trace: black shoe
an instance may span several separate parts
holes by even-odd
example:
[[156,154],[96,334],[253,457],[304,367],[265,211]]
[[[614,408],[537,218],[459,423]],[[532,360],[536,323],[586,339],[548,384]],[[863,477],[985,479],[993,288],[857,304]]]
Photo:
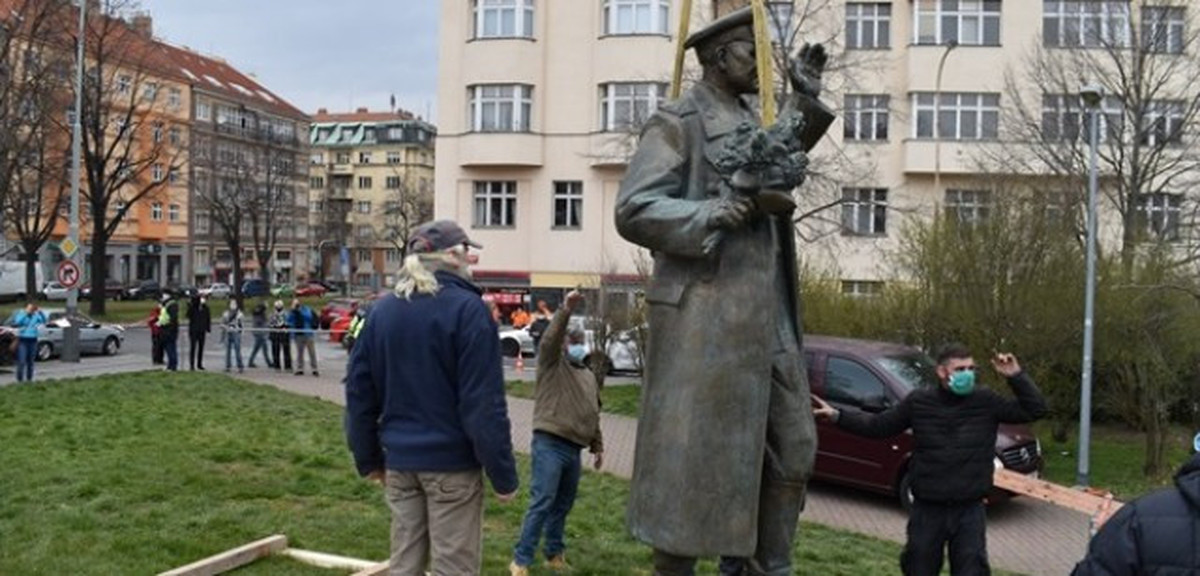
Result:
[[257,364],[251,363],[246,367],[250,368],[254,368],[258,367],[255,365]]
[[315,377],[319,376],[319,372],[317,370],[313,370],[312,373],[313,376]]
[[295,376],[299,376],[303,375],[303,371],[295,371],[294,374]]

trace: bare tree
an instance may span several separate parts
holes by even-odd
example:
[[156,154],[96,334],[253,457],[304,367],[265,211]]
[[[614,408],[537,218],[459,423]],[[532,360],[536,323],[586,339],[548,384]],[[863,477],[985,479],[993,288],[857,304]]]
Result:
[[51,235],[60,219],[60,210],[66,197],[63,193],[66,139],[53,118],[65,109],[61,90],[69,69],[68,53],[61,51],[60,22],[69,15],[64,3],[23,0],[13,4],[10,14],[0,22],[0,167],[0,214],[20,245],[26,265],[26,294],[33,296],[38,291],[36,271],[39,251]]
[[1079,88],[1085,84],[1102,85],[1107,95],[1102,102],[1099,159],[1104,207],[1118,215],[1120,273],[1131,276],[1139,249],[1151,243],[1169,246],[1175,266],[1200,260],[1200,243],[1195,242],[1196,199],[1183,194],[1196,186],[1200,165],[1200,147],[1189,133],[1195,130],[1200,112],[1200,57],[1196,53],[1200,31],[1192,10],[1141,0],[1124,5],[1128,11],[1086,17],[1088,25],[1079,26],[1079,15],[1048,16],[1045,32],[1023,61],[1020,69],[1007,72],[1001,137],[1004,144],[982,158],[992,172],[1043,176],[1043,186],[1060,194],[1060,203],[1077,210],[1085,202],[1088,170],[1088,123]]
[[433,194],[428,180],[422,179],[414,184],[410,165],[393,165],[393,170],[395,187],[388,186],[386,199],[383,206],[384,212],[381,226],[376,230],[380,240],[386,242],[399,252],[401,262],[407,254],[407,245],[412,231],[420,224],[433,218]]
[[254,242],[248,238],[254,212],[265,202],[256,175],[259,170],[249,148],[236,143],[223,141],[213,150],[198,153],[192,165],[198,171],[194,185],[196,208],[204,213],[230,253],[232,268],[232,288],[239,303],[242,299],[241,290],[244,278],[243,265],[243,248]]
[[[132,209],[145,198],[159,194],[168,186],[167,174],[181,169],[182,152],[171,149],[163,139],[150,137],[155,125],[162,122],[167,101],[160,87],[158,52],[153,41],[119,17],[137,7],[136,0],[104,0],[100,14],[89,13],[86,27],[87,69],[84,78],[81,115],[82,135],[82,166],[86,185],[81,192],[91,229],[91,278],[101,284],[107,276],[108,244]],[[104,315],[106,307],[105,293],[97,290],[90,299],[89,312],[94,315]],[[72,28],[68,35],[73,46],[78,34]]]
[[270,123],[260,124],[256,135],[257,143],[250,147],[255,160],[244,170],[239,170],[236,185],[242,188],[241,198],[247,202],[245,213],[250,229],[250,239],[259,268],[259,278],[267,284],[273,283],[270,265],[281,233],[285,228],[293,226],[298,215],[292,187],[296,164],[295,137],[275,130]]

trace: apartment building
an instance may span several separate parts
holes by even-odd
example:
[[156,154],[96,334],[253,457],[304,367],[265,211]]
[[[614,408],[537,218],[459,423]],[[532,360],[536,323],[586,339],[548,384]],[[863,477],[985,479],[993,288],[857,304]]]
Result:
[[[1079,140],[1085,115],[1076,90],[1089,79],[1081,67],[1065,85],[1040,86],[1029,78],[1030,61],[1038,55],[1121,48],[1142,41],[1155,58],[1187,57],[1194,7],[1179,1],[1077,0],[916,0],[907,2],[798,0],[766,3],[775,23],[799,34],[776,34],[777,47],[794,52],[803,41],[824,42],[833,57],[822,98],[838,111],[839,119],[810,156],[816,175],[797,192],[799,247],[807,268],[838,277],[847,294],[872,294],[898,275],[894,256],[907,223],[944,214],[963,222],[987,218],[999,192],[988,188],[992,169],[984,160],[1004,156],[1014,139]],[[645,257],[618,236],[612,222],[613,204],[638,125],[665,99],[677,38],[680,0],[443,0],[441,19],[436,215],[461,221],[485,246],[476,277],[491,291],[517,294],[526,301],[568,288],[636,277]],[[1123,136],[1147,143],[1184,140],[1196,95],[1179,94],[1145,106],[1147,117]],[[1145,226],[1160,237],[1178,226],[1187,210],[1183,190],[1157,189],[1132,200]],[[695,0],[690,28],[694,31],[721,14],[748,4],[745,0]],[[1111,90],[1102,105],[1106,126],[1120,123],[1120,97]],[[1054,181],[1037,163],[1026,166],[1030,179]],[[697,64],[689,53],[685,77],[696,77]],[[1143,114],[1125,111],[1125,128]],[[1010,114],[1020,99],[1027,117]],[[1021,123],[1033,125],[1033,135],[1021,134]],[[1101,239],[1117,242],[1108,231]]]
[[[433,217],[434,143],[437,131],[433,125],[404,110],[373,112],[364,107],[348,113],[331,113],[322,107],[313,118],[309,138],[310,146],[309,225],[316,238],[313,257],[326,278],[348,281],[355,285],[377,289],[394,284],[410,229]],[[345,255],[345,269],[342,265],[343,251]]]
[[[172,60],[189,82],[191,127],[189,187],[191,252],[192,266],[188,281],[200,286],[212,282],[232,282],[235,277],[233,258],[225,228],[237,230],[240,252],[239,263],[243,279],[260,277],[261,260],[267,260],[269,283],[291,283],[310,277],[308,214],[308,191],[307,134],[309,126],[308,116],[254,79],[221,59],[166,45]],[[227,210],[229,202],[240,203],[234,210]]]

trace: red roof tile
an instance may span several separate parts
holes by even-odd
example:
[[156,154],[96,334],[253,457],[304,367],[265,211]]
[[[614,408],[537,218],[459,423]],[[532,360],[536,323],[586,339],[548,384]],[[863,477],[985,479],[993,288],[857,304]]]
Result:
[[399,121],[414,120],[416,116],[405,110],[398,110],[394,112],[372,112],[362,108],[352,113],[329,113],[322,109],[312,116],[312,123],[379,123]]

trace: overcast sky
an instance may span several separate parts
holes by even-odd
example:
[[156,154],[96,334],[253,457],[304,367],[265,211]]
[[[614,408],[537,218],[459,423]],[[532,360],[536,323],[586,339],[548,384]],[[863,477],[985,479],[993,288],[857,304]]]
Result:
[[358,107],[387,110],[390,95],[395,94],[398,106],[421,116],[436,115],[437,34],[438,0],[140,0],[143,8],[152,13],[155,35],[169,42],[222,58],[244,72],[254,74],[261,83],[309,114],[322,107],[335,111],[350,111]]

